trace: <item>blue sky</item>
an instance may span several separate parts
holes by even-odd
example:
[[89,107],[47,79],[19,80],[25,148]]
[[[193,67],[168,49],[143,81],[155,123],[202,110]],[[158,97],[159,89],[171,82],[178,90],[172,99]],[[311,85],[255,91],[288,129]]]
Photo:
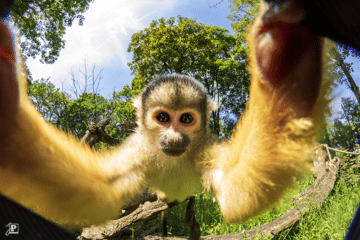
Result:
[[[228,29],[231,34],[232,32],[230,21],[226,17],[230,14],[229,1],[224,1],[212,8],[208,8],[219,2],[219,0],[170,0],[166,1],[150,0],[108,0],[104,1],[96,0],[90,5],[90,9],[84,14],[85,18],[84,25],[79,27],[75,22],[72,27],[67,28],[65,38],[66,42],[66,46],[60,53],[59,59],[53,64],[42,64],[36,59],[28,59],[27,63],[34,79],[46,78],[51,77],[51,81],[56,87],[69,92],[72,84],[71,79],[71,73],[73,72],[77,78],[82,79],[78,71],[83,65],[86,59],[89,74],[95,63],[97,71],[103,68],[100,94],[105,97],[110,98],[113,91],[120,91],[125,84],[130,84],[133,77],[127,64],[132,61],[132,55],[127,52],[128,45],[131,41],[131,35],[149,26],[152,21],[163,17],[166,19],[180,15],[184,17],[192,18],[196,18],[198,22],[208,25],[217,26]],[[360,61],[353,58],[355,72],[352,74],[356,83],[360,86]],[[352,92],[344,86],[340,86],[336,91],[338,98],[342,97],[353,96]],[[336,100],[333,105],[334,108],[339,110],[340,106],[340,101]]]

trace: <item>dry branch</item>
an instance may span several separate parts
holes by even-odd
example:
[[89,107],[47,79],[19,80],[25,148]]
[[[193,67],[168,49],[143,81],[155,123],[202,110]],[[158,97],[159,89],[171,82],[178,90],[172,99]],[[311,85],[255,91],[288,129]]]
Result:
[[159,200],[154,202],[146,202],[142,205],[141,205],[134,211],[129,215],[124,217],[117,220],[113,220],[109,221],[103,225],[99,226],[93,226],[89,228],[84,228],[81,235],[81,239],[106,239],[116,237],[122,234],[122,230],[126,227],[135,223],[142,220],[146,220],[157,214],[162,211],[166,210],[179,204],[180,203],[174,202],[168,204]]
[[93,147],[97,142],[101,141],[105,143],[107,143],[113,146],[119,145],[120,141],[117,139],[113,138],[107,134],[104,130],[106,126],[110,123],[110,119],[103,119],[102,121],[96,124],[90,124],[87,128],[86,134],[84,136],[79,143],[83,144],[87,143],[91,147]]

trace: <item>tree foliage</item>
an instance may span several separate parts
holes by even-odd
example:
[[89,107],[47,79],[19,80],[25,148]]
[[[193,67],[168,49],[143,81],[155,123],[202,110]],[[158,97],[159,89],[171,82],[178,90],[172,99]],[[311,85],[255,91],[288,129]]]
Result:
[[65,47],[65,41],[62,39],[67,27],[72,26],[74,20],[78,19],[79,25],[83,25],[84,19],[83,13],[88,10],[90,4],[94,0],[68,0],[64,1],[50,0],[17,0],[12,9],[11,16],[11,20],[20,31],[21,47],[22,52],[25,57],[35,57],[40,54],[41,58],[40,61],[44,63],[53,63],[58,58],[60,50]]
[[329,140],[325,142],[331,147],[332,145],[333,147],[333,140],[335,139],[339,142],[341,146],[345,147],[346,145],[346,141],[352,142],[353,140],[353,136],[354,130],[353,126],[348,123],[349,122],[344,122],[344,123],[338,119],[332,123],[328,124],[327,129],[327,130],[329,134]]
[[118,93],[114,92],[112,99],[107,99],[101,96],[97,93],[93,93],[83,92],[77,99],[71,99],[69,95],[55,88],[55,86],[47,79],[33,81],[29,78],[28,85],[28,94],[30,99],[46,121],[65,131],[74,135],[79,138],[83,138],[88,126],[92,123],[97,123],[103,119],[110,119],[110,124],[107,126],[106,131],[111,137],[118,138],[124,138],[130,134],[127,132],[123,133],[119,130],[119,126],[134,118],[134,109],[130,102],[131,97],[128,92],[128,88],[124,88],[124,90]]
[[341,105],[342,109],[342,114],[341,116],[344,121],[345,121],[355,129],[359,129],[360,125],[360,107],[356,100],[353,98],[347,97],[341,99],[342,103]]
[[249,27],[253,22],[256,15],[259,9],[260,5],[260,0],[230,0],[230,6],[232,14],[231,14],[227,17],[232,21],[231,26],[232,26],[234,31],[240,39],[242,43],[245,43],[245,37]]
[[112,125],[117,128],[107,128],[109,134],[115,137],[122,138],[129,136],[131,132],[127,131],[129,129],[122,129],[125,128],[131,128],[130,130],[135,127],[134,123],[135,115],[135,109],[132,104],[132,100],[137,91],[132,89],[127,85],[125,85],[122,91],[113,93],[113,98],[110,104],[111,104],[112,113],[111,122],[116,123],[116,125]]
[[85,133],[88,125],[92,123],[96,123],[100,121],[104,118],[106,118],[106,111],[108,108],[108,103],[107,99],[103,97],[96,93],[86,93],[86,92],[78,96],[80,97],[69,102],[66,107],[62,112],[60,125],[66,127],[66,129],[75,135],[76,137],[81,138]]
[[149,27],[133,35],[127,52],[133,52],[133,58],[132,62],[128,64],[131,69],[133,74],[142,77],[147,85],[152,80],[154,76],[159,75],[173,73],[190,73],[201,66],[201,60],[198,55],[209,46],[210,41],[207,37],[206,26],[200,23],[196,23],[196,19],[190,19],[179,16],[177,21],[178,25],[175,24],[175,18],[171,18],[166,21],[163,17],[157,21],[152,21]]
[[360,135],[360,106],[355,99],[350,97],[346,97],[341,99],[342,104],[341,105],[342,111],[338,111],[339,117],[332,122],[327,125],[325,134],[321,142],[327,144],[331,146],[333,145],[333,140],[336,139],[343,147],[347,141],[353,142],[353,136],[354,132],[358,132]]
[[69,98],[68,94],[62,92],[58,89],[56,89],[54,85],[50,82],[50,78],[46,79],[31,81],[29,81],[28,88],[28,92],[29,98],[35,106],[38,111],[41,112],[45,120],[50,122],[60,128],[60,122],[62,110],[63,112],[66,107],[68,102],[69,102]]

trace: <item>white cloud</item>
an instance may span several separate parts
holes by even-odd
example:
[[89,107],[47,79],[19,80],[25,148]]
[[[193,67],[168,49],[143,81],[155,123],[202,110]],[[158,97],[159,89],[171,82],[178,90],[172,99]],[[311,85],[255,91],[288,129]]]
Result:
[[80,65],[84,63],[85,58],[90,68],[94,63],[99,68],[128,68],[126,63],[131,60],[130,56],[127,52],[127,47],[131,40],[131,35],[136,32],[149,26],[150,20],[161,18],[160,14],[167,11],[173,6],[173,1],[141,0],[125,0],[121,1],[117,0],[97,0],[91,4],[89,10],[84,14],[85,20],[83,26],[78,26],[77,22],[71,27],[67,29],[64,38],[66,41],[65,49],[61,50],[58,60],[53,64],[41,64],[38,60],[28,59],[27,63],[32,74],[35,79],[51,77],[51,81],[59,88],[64,80],[66,85],[70,85],[71,70],[77,71]]

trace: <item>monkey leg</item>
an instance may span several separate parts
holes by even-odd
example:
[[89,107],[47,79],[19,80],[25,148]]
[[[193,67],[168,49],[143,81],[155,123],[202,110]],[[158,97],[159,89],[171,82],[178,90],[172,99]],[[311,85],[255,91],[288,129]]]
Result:
[[161,212],[161,218],[162,236],[166,236],[168,235],[167,226],[167,210],[165,210]]

